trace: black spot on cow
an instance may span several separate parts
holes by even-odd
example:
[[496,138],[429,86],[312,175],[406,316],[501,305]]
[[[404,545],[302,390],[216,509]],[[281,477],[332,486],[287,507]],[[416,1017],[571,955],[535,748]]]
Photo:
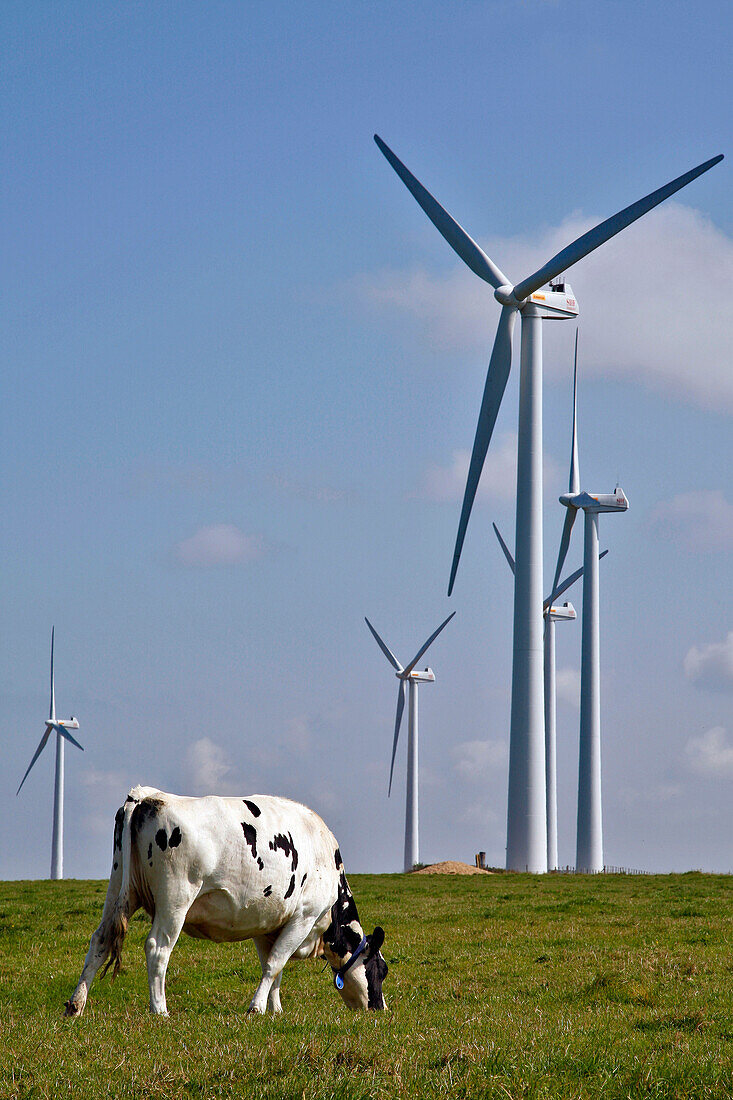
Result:
[[339,869],[342,865],[342,859],[339,847],[337,847],[334,854],[336,868]]
[[244,804],[245,804],[252,815],[256,818],[260,816],[261,812],[260,808],[253,802],[247,799],[243,799]]
[[263,892],[265,897],[269,897],[271,895],[272,891],[272,885],[268,885],[264,890]]
[[121,850],[122,842],[122,835],[124,819],[124,808],[120,807],[117,811],[115,817],[115,821],[113,841],[113,851]]
[[293,874],[290,881],[288,888],[284,895],[284,900],[290,897],[294,891],[295,885],[295,875]]
[[283,851],[284,855],[291,858],[291,871],[294,873],[298,865],[298,853],[293,841],[292,835],[289,833],[287,837],[283,834],[277,834],[269,844],[270,849],[274,851],[279,849]]
[[155,841],[157,845],[161,851],[165,851],[167,847],[167,838],[165,830],[161,828],[156,833],[155,837]]
[[146,823],[156,817],[159,811],[164,805],[164,800],[150,796],[145,798],[138,802],[133,811],[130,819],[131,839],[134,842]]
[[247,822],[242,822],[242,827],[245,841],[250,848],[253,857],[257,860],[259,869],[262,870],[263,864],[257,853],[257,832],[254,826]]
[[358,921],[358,914],[355,902],[347,881],[344,870],[342,870],[339,882],[339,891],[337,901],[340,916],[342,924],[350,924],[355,921]]
[[147,856],[149,862],[152,866],[152,842],[149,843],[149,844]]
[[301,887],[303,886],[307,878],[307,871],[303,876],[301,882]]
[[362,935],[357,909],[344,872],[342,871],[339,881],[338,894],[336,901],[331,909],[331,923],[323,936],[324,940],[335,954],[342,959],[356,949],[361,941]]
[[170,848],[174,848],[181,844],[182,837],[181,830],[177,825],[173,830],[169,838],[168,843]]
[[114,861],[113,866],[113,870],[117,870],[118,869],[118,865],[117,861]]

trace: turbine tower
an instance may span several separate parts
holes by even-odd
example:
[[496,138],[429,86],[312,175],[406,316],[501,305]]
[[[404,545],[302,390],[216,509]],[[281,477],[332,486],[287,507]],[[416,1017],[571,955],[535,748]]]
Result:
[[579,311],[570,285],[556,279],[571,266],[720,161],[723,155],[716,156],[634,203],[580,236],[528,277],[513,285],[508,278],[399,160],[378,135],[374,135],[378,147],[446,241],[473,272],[489,284],[502,307],[486,379],[460,519],[448,590],[451,595],[471,509],[511,366],[512,338],[517,312],[522,318],[518,436],[516,544],[511,722],[507,827],[507,869],[543,872],[547,869],[544,738],[542,610],[542,320],[575,317]]
[[453,611],[425,642],[411,662],[404,669],[365,616],[365,622],[385,656],[394,669],[399,682],[395,726],[389,779],[388,798],[391,793],[394,765],[405,699],[406,687],[409,683],[408,729],[408,753],[404,855],[404,872],[411,871],[419,861],[418,764],[418,683],[431,683],[435,681],[433,670],[416,671],[414,667],[454,615]]
[[73,716],[68,720],[57,719],[56,714],[54,672],[54,638],[55,628],[52,627],[51,650],[51,693],[49,717],[46,723],[46,728],[28,768],[16,793],[18,795],[27,777],[44,748],[52,732],[56,731],[56,753],[51,868],[51,879],[63,879],[63,810],[64,788],[64,739],[83,751],[82,747],[70,733],[70,729],[79,729],[78,720]]
[[602,828],[600,699],[600,628],[598,549],[599,539],[599,513],[604,512],[625,512],[630,504],[619,485],[612,494],[591,494],[580,491],[580,480],[577,435],[577,336],[574,374],[573,419],[569,492],[558,499],[567,509],[555,575],[559,575],[566,555],[574,522],[579,510],[585,513],[581,668],[581,700],[578,789],[576,871],[600,873],[604,868]]
[[[577,617],[573,605],[567,602],[560,606],[554,602],[584,574],[582,566],[563,581],[543,603],[545,624],[544,635],[544,696],[547,848],[548,871],[557,870],[558,864],[557,821],[556,711],[556,693],[555,622],[572,621]],[[514,559],[494,522],[493,527],[503,552],[513,573],[515,569]],[[599,556],[599,561],[609,552],[605,549]]]

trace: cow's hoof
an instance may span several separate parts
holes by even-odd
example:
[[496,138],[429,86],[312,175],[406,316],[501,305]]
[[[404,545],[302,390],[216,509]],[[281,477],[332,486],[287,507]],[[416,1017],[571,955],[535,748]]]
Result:
[[73,1018],[82,1015],[83,1008],[76,1002],[70,1000],[65,1003],[65,1007],[64,1016]]

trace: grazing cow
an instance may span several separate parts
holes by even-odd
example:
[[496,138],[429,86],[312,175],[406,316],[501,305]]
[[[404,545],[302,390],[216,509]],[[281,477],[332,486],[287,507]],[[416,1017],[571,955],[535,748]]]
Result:
[[101,922],[92,937],[79,982],[66,1007],[66,1016],[82,1014],[91,983],[103,963],[119,972],[122,946],[130,917],[142,906],[152,918],[152,926],[145,944],[151,1012],[166,1016],[165,976],[170,954],[182,930],[192,936],[222,942],[254,939],[263,975],[249,1006],[249,1013],[281,1012],[279,988],[283,969],[290,958],[323,957],[332,968],[335,985],[349,1008],[384,1009],[382,983],[388,968],[380,950],[385,934],[379,926],[366,937],[346,878],[337,842],[322,820],[305,806],[283,798],[256,795],[246,798],[177,796],[139,785],[132,790],[115,817],[113,864]]

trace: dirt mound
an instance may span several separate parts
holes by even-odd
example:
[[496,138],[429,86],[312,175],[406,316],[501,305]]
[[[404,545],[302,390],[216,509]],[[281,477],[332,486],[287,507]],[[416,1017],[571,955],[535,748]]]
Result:
[[423,867],[412,873],[420,875],[435,874],[460,875],[476,875],[491,874],[492,872],[480,869],[475,866],[459,861],[450,860],[437,863]]

